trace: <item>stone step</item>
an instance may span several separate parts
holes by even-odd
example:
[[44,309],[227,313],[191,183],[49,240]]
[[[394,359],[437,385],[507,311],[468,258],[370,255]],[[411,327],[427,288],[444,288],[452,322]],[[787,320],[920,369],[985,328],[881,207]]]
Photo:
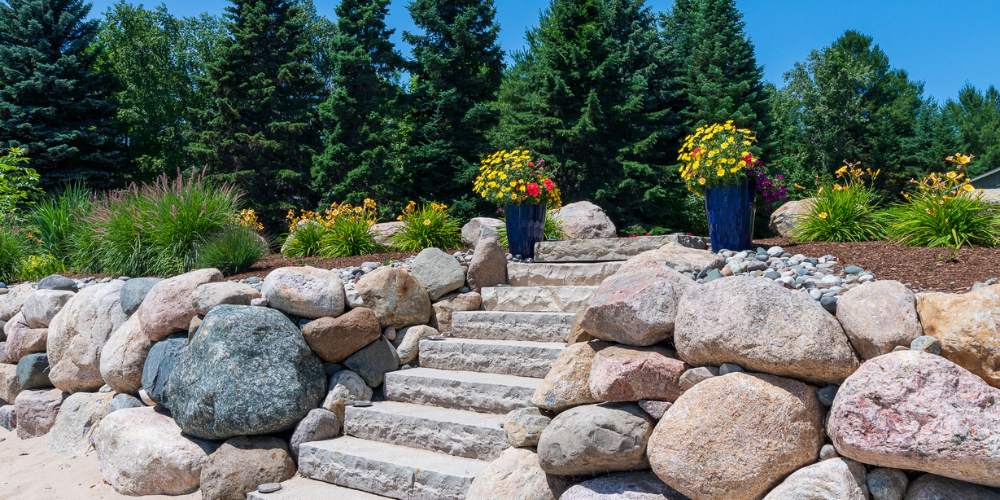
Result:
[[509,446],[502,425],[503,415],[477,413],[463,410],[443,408],[391,401],[374,402],[370,407],[346,407],[345,434],[359,438],[445,453],[455,456],[491,461]]
[[607,277],[614,273],[621,265],[622,261],[612,261],[610,262],[580,263],[534,263],[512,262],[508,264],[508,276],[509,284],[513,286],[597,286]]
[[454,338],[441,340],[421,340],[419,348],[419,358],[421,367],[449,370],[457,370],[514,375],[524,377],[544,378],[554,361],[565,348],[565,342],[543,342]]
[[384,500],[388,497],[373,494],[295,475],[292,479],[280,483],[281,489],[272,493],[261,493],[254,491],[247,494],[247,500],[312,500],[325,499],[348,500]]
[[354,489],[398,499],[417,500],[461,500],[477,474],[487,466],[488,462],[442,454],[430,451],[345,436],[329,440],[301,444],[299,459],[299,473],[306,477]]
[[508,375],[460,371],[441,370],[430,368],[414,368],[387,373],[384,386],[386,399],[393,401],[414,403],[486,413],[502,414],[517,408],[531,406],[530,400],[540,381],[539,379]]
[[489,287],[481,289],[482,303],[483,309],[494,311],[527,312],[568,312],[575,313],[585,308],[596,287],[592,286],[522,286],[518,287]]
[[678,239],[675,235],[662,235],[619,238],[578,239],[552,241],[541,241],[536,243],[535,250],[534,262],[596,262],[625,260],[642,252],[659,248]]
[[501,340],[515,340],[545,342],[563,342],[571,331],[575,313],[480,311],[455,311],[452,316],[452,336],[462,338]]

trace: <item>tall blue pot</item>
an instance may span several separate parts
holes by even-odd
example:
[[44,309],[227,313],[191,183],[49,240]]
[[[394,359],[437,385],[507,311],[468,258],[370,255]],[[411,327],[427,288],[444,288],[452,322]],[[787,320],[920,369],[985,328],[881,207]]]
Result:
[[723,249],[739,251],[752,248],[753,196],[750,188],[746,182],[735,185],[718,186],[706,189],[705,198],[712,251],[716,253]]
[[545,204],[511,204],[505,208],[507,234],[510,253],[517,258],[524,259],[532,259],[534,255],[534,249],[535,243],[544,239],[544,223],[546,212]]

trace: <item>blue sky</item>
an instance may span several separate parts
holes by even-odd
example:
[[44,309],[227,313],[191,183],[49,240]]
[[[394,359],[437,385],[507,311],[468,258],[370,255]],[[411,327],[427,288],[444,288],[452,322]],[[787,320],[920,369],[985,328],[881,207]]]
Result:
[[[764,67],[766,80],[780,84],[784,74],[795,62],[804,60],[811,50],[828,45],[847,29],[856,29],[872,36],[888,55],[892,64],[909,72],[911,78],[925,82],[926,93],[942,101],[955,95],[967,81],[981,88],[991,84],[1000,86],[1000,6],[998,0],[737,0],[738,7],[743,11],[747,30],[755,46],[758,60]],[[537,23],[539,14],[550,0],[495,0],[501,31],[500,43],[508,53],[524,47],[524,31]],[[171,0],[164,2],[172,13],[183,16],[206,12],[220,14],[227,2],[223,0]],[[401,44],[400,33],[413,27],[406,9],[409,0],[392,0],[389,24],[397,30],[396,41]],[[323,14],[332,18],[336,0],[314,0]],[[647,0],[654,10],[668,10],[673,0]],[[99,14],[117,0],[94,0],[94,15]],[[135,2],[153,6],[156,1]]]

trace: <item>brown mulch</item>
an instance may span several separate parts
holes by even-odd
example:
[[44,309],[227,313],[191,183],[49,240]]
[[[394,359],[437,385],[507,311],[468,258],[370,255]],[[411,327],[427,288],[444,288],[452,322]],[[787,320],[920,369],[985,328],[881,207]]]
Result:
[[309,266],[327,269],[334,269],[359,266],[365,262],[377,262],[383,264],[397,260],[403,260],[417,253],[391,252],[384,253],[338,258],[310,257],[286,257],[280,254],[271,254],[254,263],[249,271],[228,277],[228,279],[242,279],[254,276],[263,278],[273,269],[289,266]]
[[805,243],[795,243],[785,238],[768,238],[754,241],[756,245],[765,247],[779,245],[792,254],[799,253],[812,257],[835,255],[843,266],[854,264],[874,273],[877,279],[897,280],[918,291],[936,291],[961,292],[969,290],[974,283],[1000,277],[1000,248],[974,248],[964,247],[956,253],[953,249],[941,248],[909,247],[886,241],[876,241],[852,243],[819,242]]

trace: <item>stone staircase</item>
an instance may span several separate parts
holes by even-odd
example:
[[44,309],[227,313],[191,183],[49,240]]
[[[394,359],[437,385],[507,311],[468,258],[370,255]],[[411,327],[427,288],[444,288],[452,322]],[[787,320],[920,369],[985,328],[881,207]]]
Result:
[[[462,499],[477,473],[509,446],[501,424],[506,411],[528,406],[536,388],[564,347],[576,313],[583,308],[599,283],[619,267],[623,258],[665,244],[664,237],[588,240],[581,251],[578,241],[538,243],[535,263],[509,263],[509,286],[482,289],[482,311],[455,312],[452,319],[452,336],[439,340],[424,339],[419,346],[419,367],[385,374],[384,400],[347,408],[343,437],[301,445],[298,470],[304,477],[363,492],[401,499]],[[298,484],[299,488],[320,488]]]

